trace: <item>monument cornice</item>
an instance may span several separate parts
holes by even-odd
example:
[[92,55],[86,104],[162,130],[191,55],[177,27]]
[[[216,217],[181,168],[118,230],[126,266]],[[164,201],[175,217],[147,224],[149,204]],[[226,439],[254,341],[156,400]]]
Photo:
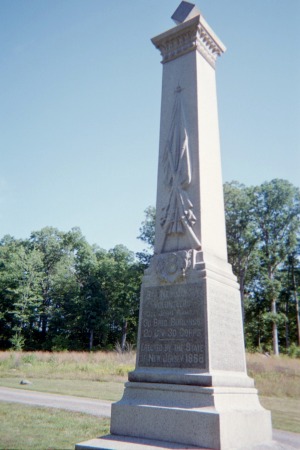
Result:
[[187,53],[197,50],[214,69],[216,58],[226,51],[226,47],[215,34],[201,15],[199,15],[191,19],[153,38],[152,37],[152,42],[160,51],[163,58],[162,61],[163,64],[175,59]]

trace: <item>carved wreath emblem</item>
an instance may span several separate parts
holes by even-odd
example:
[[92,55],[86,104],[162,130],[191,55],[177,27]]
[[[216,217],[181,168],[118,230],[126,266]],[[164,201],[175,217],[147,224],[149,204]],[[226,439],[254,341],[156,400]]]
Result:
[[181,251],[170,253],[166,253],[158,255],[156,259],[156,272],[159,278],[163,281],[169,282],[173,282],[185,276],[186,270],[190,267],[191,263],[191,257],[192,251],[190,250],[188,251]]

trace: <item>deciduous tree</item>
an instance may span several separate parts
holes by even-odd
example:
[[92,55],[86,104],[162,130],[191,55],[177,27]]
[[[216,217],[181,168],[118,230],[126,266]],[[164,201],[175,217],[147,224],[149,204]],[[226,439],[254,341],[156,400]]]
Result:
[[275,179],[270,182],[266,182],[255,188],[253,201],[256,226],[256,232],[259,239],[260,256],[262,276],[261,281],[264,291],[265,298],[269,301],[272,320],[273,350],[275,355],[279,355],[278,330],[278,321],[282,319],[277,312],[277,304],[281,287],[279,272],[280,266],[296,247],[297,239],[297,232],[299,232],[300,210],[300,195],[299,190],[286,180]]

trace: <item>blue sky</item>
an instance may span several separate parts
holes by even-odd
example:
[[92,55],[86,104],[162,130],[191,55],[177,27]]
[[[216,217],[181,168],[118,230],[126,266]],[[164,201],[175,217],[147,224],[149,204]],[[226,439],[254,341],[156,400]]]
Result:
[[[0,0],[0,238],[9,233],[17,238],[28,238],[31,232],[51,225],[65,232],[78,225],[89,242],[108,249],[121,242],[135,252],[144,246],[136,239],[146,206],[155,204],[162,66],[159,53],[150,42],[150,38],[176,25],[169,19],[181,1],[173,0]],[[300,56],[299,45],[300,1],[293,0],[198,0],[197,5],[210,25],[227,47],[227,52],[217,61],[217,81],[223,176],[224,181],[237,180],[247,185],[255,185],[276,178],[286,179],[300,187]]]

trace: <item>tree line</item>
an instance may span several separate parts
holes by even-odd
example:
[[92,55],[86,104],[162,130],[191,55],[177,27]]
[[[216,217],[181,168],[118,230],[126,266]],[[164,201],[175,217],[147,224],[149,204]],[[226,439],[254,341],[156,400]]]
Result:
[[[0,242],[0,349],[46,350],[77,350],[110,349],[118,343],[124,351],[127,342],[136,343],[140,288],[143,272],[149,263],[154,242],[155,208],[149,206],[145,212],[145,218],[141,225],[139,238],[149,245],[145,251],[135,254],[122,245],[106,250],[88,243],[78,227],[66,233],[50,227],[31,233],[30,238],[21,240],[5,235]],[[225,210],[229,261],[241,287],[241,301],[244,320],[246,346],[250,349],[259,349],[277,354],[281,351],[292,350],[300,345],[299,301],[300,285],[300,191],[287,181],[276,179],[258,186],[247,187],[237,182],[224,183]]]
[[139,302],[139,294],[143,267],[135,257],[134,253],[123,246],[119,245],[108,251],[88,243],[79,229],[75,228],[68,232],[63,232],[50,227],[32,233],[29,239],[19,240],[7,235],[0,242],[0,349],[51,350],[78,350],[111,348],[118,340],[124,349],[127,340],[134,342],[136,338]]
[[300,277],[300,190],[285,180],[275,179],[259,186],[247,187],[236,182],[226,183],[224,187],[225,210],[229,260],[238,279],[241,289],[241,300],[244,316],[246,344],[248,348],[263,348],[268,351],[273,351],[274,355],[279,355],[279,348],[288,349],[292,344],[300,346],[299,297]]

